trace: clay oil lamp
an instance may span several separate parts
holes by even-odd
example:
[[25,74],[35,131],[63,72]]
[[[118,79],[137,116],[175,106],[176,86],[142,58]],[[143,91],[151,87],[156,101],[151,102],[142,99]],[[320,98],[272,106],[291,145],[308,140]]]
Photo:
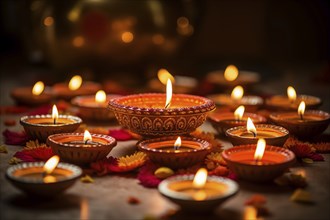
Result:
[[149,159],[155,163],[168,167],[175,169],[180,168],[185,168],[203,161],[206,155],[210,152],[211,148],[210,143],[204,140],[192,137],[188,137],[184,136],[183,137],[171,136],[166,137],[156,138],[151,139],[143,140],[137,143],[137,147],[148,155]]
[[226,161],[229,168],[232,171],[240,178],[246,180],[254,182],[267,182],[273,180],[283,174],[288,168],[294,164],[295,160],[295,156],[293,152],[285,148],[268,145],[266,147],[266,143],[265,139],[259,139],[257,144],[253,144],[245,145],[235,146],[222,152],[222,158]]
[[43,81],[39,81],[35,83],[35,84],[32,88],[30,87],[21,87],[14,89],[11,93],[11,97],[19,104],[21,104],[30,106],[34,106],[51,103],[53,96],[49,88],[45,88]]
[[166,94],[156,93],[151,93],[137,94],[119,97],[110,100],[109,107],[114,113],[120,125],[128,128],[133,132],[146,137],[151,136],[167,136],[187,134],[193,131],[202,124],[206,119],[207,113],[215,109],[214,102],[206,98],[198,96],[183,94],[172,94],[172,84],[170,79],[167,79],[167,85]]
[[90,163],[100,159],[104,159],[117,144],[116,140],[112,137],[107,135],[97,134],[90,134],[87,130],[83,133],[68,133],[56,134],[49,136],[47,140],[47,144],[51,147],[54,153],[60,156],[63,161],[79,165],[82,165]]
[[323,133],[327,128],[330,122],[330,114],[326,112],[318,110],[309,110],[305,111],[305,104],[303,100],[298,107],[298,112],[288,112],[274,113],[269,116],[271,121],[279,125],[284,127],[289,130],[291,134],[293,134],[303,139],[309,139],[319,135]]
[[262,116],[252,113],[248,113],[244,112],[245,110],[244,106],[240,106],[235,110],[234,114],[233,112],[225,112],[218,110],[216,110],[212,112],[208,115],[208,119],[211,123],[214,128],[219,132],[217,133],[224,135],[227,129],[234,127],[247,125],[246,124],[248,117],[256,124],[264,123],[266,122],[266,118]]
[[33,196],[46,197],[52,197],[58,195],[73,185],[77,179],[81,176],[82,172],[81,168],[77,166],[70,164],[59,162],[59,158],[56,154],[46,162],[37,162],[21,163],[17,165],[12,166],[7,169],[6,174],[7,179],[16,187],[29,195]]
[[259,138],[264,138],[270,145],[281,146],[284,144],[289,135],[289,131],[282,127],[274,125],[266,124],[259,124],[255,125],[249,117],[247,120],[246,126],[240,126],[231,128],[226,131],[226,135],[230,141],[233,145],[252,144],[256,144]]
[[165,69],[160,69],[157,74],[158,78],[158,79],[154,78],[149,81],[149,86],[153,91],[160,92],[165,92],[165,87],[163,86],[167,84],[167,79],[170,79],[173,85],[173,89],[178,93],[190,93],[194,91],[197,87],[198,86],[198,82],[195,78],[187,76],[173,76]]
[[115,118],[115,117],[112,111],[111,111],[107,108],[108,104],[109,101],[113,98],[119,97],[119,95],[106,95],[106,94],[103,90],[99,90],[95,95],[96,96],[78,96],[72,99],[71,102],[73,106],[77,107],[79,111],[79,115],[84,119],[89,120],[99,120],[97,121],[110,120]]
[[212,211],[228,199],[236,194],[239,188],[238,184],[231,180],[230,179],[216,176],[208,176],[206,168],[202,168],[197,171],[196,175],[181,175],[168,178],[164,180],[159,184],[158,189],[161,194],[173,202],[179,205],[183,211],[192,212],[208,212]]
[[92,95],[96,93],[97,91],[101,89],[101,85],[97,83],[89,81],[83,82],[82,78],[80,75],[76,75],[71,78],[71,79],[68,84],[66,83],[58,83],[53,86],[54,93],[57,98],[66,100],[70,100],[75,97],[77,96],[86,95]]
[[249,96],[243,96],[244,94],[244,90],[242,86],[237,86],[232,90],[231,95],[225,94],[214,94],[209,96],[210,99],[213,100],[219,109],[234,110],[240,105],[244,105],[247,111],[254,112],[258,109],[263,105],[263,100],[261,97],[248,95]]
[[232,88],[238,85],[240,85],[249,86],[257,83],[260,79],[260,74],[256,72],[243,70],[238,70],[238,68],[234,65],[228,65],[225,70],[218,70],[210,72],[207,76],[207,81],[214,83],[226,88],[228,87]]
[[55,104],[54,106],[53,104],[52,113],[53,114],[41,115],[25,116],[21,117],[20,122],[28,136],[33,140],[37,139],[43,142],[45,142],[48,136],[52,134],[71,132],[75,131],[80,125],[82,122],[81,118],[75,116],[67,115],[59,115]]
[[312,96],[306,95],[301,95],[297,96],[295,89],[291,86],[290,85],[287,89],[287,96],[278,95],[270,97],[271,98],[266,99],[265,103],[268,108],[273,110],[280,111],[289,111],[296,110],[301,101],[304,101],[306,105],[306,108],[311,109],[316,109],[322,104],[322,100],[320,98]]

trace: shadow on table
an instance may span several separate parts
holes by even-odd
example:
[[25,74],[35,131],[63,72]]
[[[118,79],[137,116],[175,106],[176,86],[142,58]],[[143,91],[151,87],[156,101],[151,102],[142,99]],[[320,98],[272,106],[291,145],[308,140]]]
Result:
[[170,216],[164,219],[173,220],[179,220],[183,219],[196,220],[201,220],[199,219],[208,220],[214,220],[229,219],[233,220],[234,219],[241,219],[241,214],[238,212],[231,209],[225,208],[219,208],[213,212],[209,212],[197,213],[193,212],[183,211],[180,210],[173,215]]
[[53,198],[40,198],[28,196],[25,194],[18,194],[8,198],[7,203],[18,208],[26,209],[31,210],[38,210],[38,211],[42,210],[46,211],[47,210],[57,210],[70,209],[80,207],[81,202],[82,198],[79,196],[72,194],[67,193]]

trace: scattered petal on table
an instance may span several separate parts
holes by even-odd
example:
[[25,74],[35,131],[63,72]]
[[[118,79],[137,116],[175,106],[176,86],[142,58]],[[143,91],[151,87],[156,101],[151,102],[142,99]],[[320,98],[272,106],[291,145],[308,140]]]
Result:
[[109,133],[108,134],[113,137],[117,140],[120,141],[124,141],[133,140],[134,138],[127,130],[123,129],[109,129]]
[[25,145],[25,144],[29,139],[27,135],[24,131],[19,132],[11,131],[7,129],[3,132],[3,135],[5,139],[5,143],[9,145]]
[[15,153],[14,156],[15,157],[25,162],[31,162],[42,161],[46,161],[51,157],[54,155],[51,148],[49,147],[36,147],[38,148],[30,149],[24,149]]
[[8,150],[6,146],[4,145],[0,145],[0,153],[6,153],[4,154],[8,153]]
[[159,167],[158,166],[149,161],[143,166],[141,168],[138,174],[137,178],[140,182],[140,184],[144,186],[149,188],[153,188],[157,187],[162,180],[157,178],[154,174],[155,170]]

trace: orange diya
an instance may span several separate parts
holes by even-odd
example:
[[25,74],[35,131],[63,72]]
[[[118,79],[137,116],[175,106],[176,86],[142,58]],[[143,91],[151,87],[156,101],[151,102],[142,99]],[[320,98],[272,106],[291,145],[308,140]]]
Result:
[[219,134],[225,134],[226,130],[230,128],[238,126],[242,126],[246,124],[248,118],[249,118],[256,124],[264,123],[266,122],[266,118],[262,116],[252,113],[248,113],[244,112],[245,110],[244,106],[240,106],[234,111],[236,112],[225,112],[217,110],[212,112],[208,115],[208,119],[211,123],[213,127],[217,130]]
[[212,211],[225,201],[236,194],[239,188],[238,184],[231,180],[230,179],[216,176],[208,176],[206,168],[202,168],[197,171],[196,175],[180,175],[173,177],[168,178],[164,180],[159,184],[158,189],[161,194],[165,197],[169,199],[180,206],[183,211],[192,212],[208,212]]
[[277,124],[282,126],[289,130],[293,134],[303,139],[309,139],[321,134],[326,130],[330,122],[330,114],[326,112],[318,110],[309,110],[305,111],[306,104],[303,100],[298,107],[298,112],[288,112],[274,113],[269,116],[270,120]]
[[21,117],[20,122],[28,136],[32,139],[37,139],[43,142],[45,142],[48,136],[52,134],[70,132],[74,131],[79,127],[82,122],[81,118],[75,116],[67,115],[59,115],[55,104],[54,106],[53,104],[52,113],[53,114],[41,115],[25,116]]
[[266,99],[265,103],[267,107],[273,110],[282,111],[287,111],[296,110],[301,101],[304,101],[306,105],[306,108],[311,109],[315,109],[319,107],[322,103],[321,99],[317,97],[306,95],[301,95],[297,96],[295,89],[291,86],[290,85],[287,89],[287,96],[278,95],[270,97],[271,98]]
[[245,180],[256,182],[265,182],[273,180],[277,177],[283,174],[295,161],[295,157],[293,152],[287,149],[268,145],[266,147],[266,141],[263,139],[259,139],[256,146],[255,144],[235,146],[222,152],[222,158],[226,161],[229,168],[231,170],[239,177]]
[[70,83],[58,83],[53,86],[54,95],[58,98],[61,99],[70,100],[73,98],[77,96],[86,95],[90,95],[94,94],[99,90],[101,89],[101,85],[97,83],[89,81],[83,81],[81,76],[80,75],[76,75],[74,76],[73,76],[69,82]]
[[22,87],[14,89],[11,93],[11,97],[19,104],[22,104],[32,106],[46,104],[50,103],[53,97],[53,95],[49,88],[45,88],[44,83],[41,81],[37,81],[33,87]]
[[37,162],[23,163],[9,167],[6,172],[6,177],[14,186],[28,194],[32,196],[47,197],[57,196],[58,195],[68,188],[73,185],[76,180],[81,176],[82,172],[81,168],[77,166],[70,164],[59,162],[59,157],[56,155],[49,159],[46,163],[42,162]]
[[187,134],[193,131],[202,124],[206,119],[207,113],[215,109],[214,102],[204,97],[182,94],[172,94],[172,84],[170,79],[167,79],[166,94],[156,93],[147,93],[124,96],[112,99],[109,103],[109,107],[114,113],[120,125],[128,128],[133,132],[143,136],[166,136]]
[[252,144],[256,144],[259,138],[264,138],[270,145],[281,146],[284,144],[289,135],[289,131],[282,127],[274,125],[266,124],[259,124],[255,125],[249,117],[245,126],[240,126],[231,128],[226,131],[226,135],[230,141],[233,145]]
[[112,137],[107,135],[97,134],[90,134],[86,129],[85,133],[66,133],[50,135],[47,140],[47,144],[51,147],[54,153],[60,156],[62,160],[68,162],[76,164],[81,165],[87,164],[98,160],[106,158],[110,152],[117,144],[116,140]]
[[206,155],[210,152],[211,148],[210,143],[204,140],[192,137],[186,137],[168,136],[170,137],[165,137],[143,140],[137,143],[139,150],[146,153],[150,159],[152,161],[160,165],[176,169],[179,168],[183,168],[191,166],[195,164],[203,161]]
[[244,96],[244,90],[242,86],[237,86],[232,90],[231,95],[223,94],[218,94],[210,95],[209,98],[214,101],[217,106],[219,106],[219,108],[223,108],[224,107],[231,110],[236,109],[239,105],[244,105],[247,110],[253,112],[260,108],[263,104],[263,100],[261,97],[248,95],[249,96]]
[[72,105],[78,108],[80,116],[85,119],[90,120],[110,120],[115,118],[113,112],[108,109],[108,102],[113,98],[119,97],[119,95],[106,95],[106,94],[103,90],[99,90],[95,95],[96,96],[78,96],[72,99],[71,101]]

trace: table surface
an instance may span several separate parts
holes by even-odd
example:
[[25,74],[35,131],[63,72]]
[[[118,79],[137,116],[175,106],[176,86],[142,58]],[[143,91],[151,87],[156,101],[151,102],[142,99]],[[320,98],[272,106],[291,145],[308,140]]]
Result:
[[[152,189],[141,186],[133,174],[107,175],[109,176],[94,178],[95,182],[89,184],[78,181],[63,194],[58,197],[51,200],[42,201],[35,198],[28,197],[9,183],[5,178],[5,171],[10,166],[8,162],[15,152],[23,148],[19,146],[7,146],[9,152],[6,154],[0,153],[0,187],[1,205],[0,219],[105,219],[144,219],[148,218],[157,219],[161,218],[174,210],[179,210],[179,207],[161,196],[157,189]],[[294,203],[289,199],[295,189],[288,187],[281,187],[273,183],[265,184],[257,184],[241,181],[239,181],[240,190],[235,196],[224,203],[211,213],[205,213],[201,216],[190,213],[185,213],[178,211],[173,215],[168,218],[173,219],[200,219],[201,217],[209,219],[243,219],[244,203],[248,198],[257,193],[263,194],[267,199],[267,206],[272,214],[264,219],[330,219],[330,213],[329,205],[330,197],[329,184],[330,182],[330,155],[324,154],[325,161],[308,164],[297,163],[295,167],[291,168],[292,172],[301,171],[305,172],[308,183],[306,190],[312,194],[314,202],[313,204]],[[109,154],[116,157],[132,153],[136,150],[135,141],[120,142]],[[1,132],[8,127],[3,125],[3,121],[6,117],[19,119],[19,116],[7,115],[0,116]],[[129,204],[127,201],[129,197],[137,197],[141,202],[135,205]],[[214,132],[213,128],[207,122],[202,125],[202,130]],[[23,129],[19,124],[14,127],[9,127],[9,129],[19,131]],[[225,147],[230,147],[231,144],[221,138],[220,140]],[[2,135],[1,143],[4,142]]]

